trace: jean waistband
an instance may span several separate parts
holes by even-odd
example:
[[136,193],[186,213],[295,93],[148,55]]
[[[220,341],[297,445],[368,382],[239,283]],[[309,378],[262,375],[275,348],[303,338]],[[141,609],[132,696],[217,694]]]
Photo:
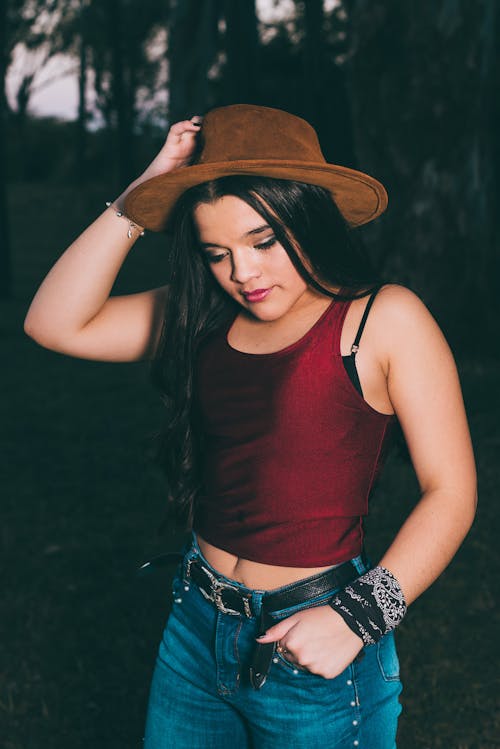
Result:
[[[306,590],[315,590],[315,581],[322,592],[306,598],[291,606],[287,605],[277,609],[270,609],[275,615],[279,615],[280,611],[298,610],[312,605],[330,597],[339,589],[338,585],[325,591],[320,584],[325,577],[335,569],[345,567],[346,563],[334,565],[324,571],[271,590],[252,589],[237,581],[222,574],[211,566],[201,551],[195,534],[193,531],[191,542],[185,546],[183,559],[181,564],[182,576],[187,584],[191,581],[191,569],[194,563],[204,568],[207,578],[213,578],[213,586],[239,594],[244,601],[248,601],[248,608],[245,604],[244,610],[246,615],[258,616],[266,599],[268,603],[300,599],[299,591],[302,586]],[[365,554],[363,553],[348,561],[353,568],[350,575],[351,579],[363,574],[369,569],[371,565]],[[224,611],[224,605],[221,609],[221,598],[216,596],[209,599],[216,604],[220,611]],[[200,591],[207,597],[204,590]]]

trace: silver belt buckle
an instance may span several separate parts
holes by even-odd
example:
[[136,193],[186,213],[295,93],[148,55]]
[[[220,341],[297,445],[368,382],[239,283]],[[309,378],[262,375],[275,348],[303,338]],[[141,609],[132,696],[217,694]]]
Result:
[[[222,590],[232,590],[239,593],[238,587],[218,580],[208,569],[201,565],[201,568],[210,580],[211,588],[211,594],[207,593],[203,588],[200,588],[202,595],[208,600],[214,603],[219,611],[225,614],[234,615],[240,615],[242,612],[226,607],[222,600]],[[242,598],[245,612],[245,615],[249,618],[251,617],[251,613],[249,601],[245,598]]]

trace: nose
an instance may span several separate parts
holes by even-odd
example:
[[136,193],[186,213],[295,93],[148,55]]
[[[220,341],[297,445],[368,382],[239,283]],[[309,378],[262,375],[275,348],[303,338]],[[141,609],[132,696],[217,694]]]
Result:
[[232,281],[243,285],[253,278],[258,278],[261,274],[261,270],[258,258],[250,252],[233,252],[232,259],[232,266],[231,279]]

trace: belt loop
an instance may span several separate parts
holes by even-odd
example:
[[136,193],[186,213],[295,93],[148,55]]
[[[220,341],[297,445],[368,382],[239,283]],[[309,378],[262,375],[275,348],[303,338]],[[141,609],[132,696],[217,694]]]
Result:
[[368,556],[364,547],[363,548],[361,552],[361,559],[366,571],[367,571],[372,567],[372,563]]
[[191,567],[194,562],[196,558],[197,557],[188,557],[185,562],[184,567],[184,577],[183,581],[188,584],[191,576]]
[[192,532],[190,541],[186,543],[183,560],[183,581],[188,584],[191,577],[191,568],[194,562],[200,559],[200,552],[194,532]]

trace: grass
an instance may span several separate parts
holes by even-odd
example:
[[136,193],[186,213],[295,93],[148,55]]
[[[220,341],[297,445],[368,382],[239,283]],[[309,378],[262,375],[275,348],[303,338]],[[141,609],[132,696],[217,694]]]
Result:
[[[98,187],[81,195],[75,190],[18,185],[11,190],[15,284],[13,298],[0,304],[3,345],[1,420],[3,515],[1,538],[4,566],[1,607],[0,732],[4,749],[105,749],[140,748],[149,679],[167,609],[169,574],[137,581],[134,568],[149,555],[181,544],[173,531],[160,538],[156,530],[163,516],[163,479],[151,460],[151,437],[161,422],[161,404],[149,383],[145,364],[119,365],[76,360],[42,349],[22,333],[22,322],[29,302],[46,272],[80,228],[100,211],[106,197]],[[404,692],[398,747],[402,749],[487,749],[500,746],[496,662],[499,621],[493,605],[498,559],[497,487],[499,482],[498,382],[500,362],[487,360],[459,362],[477,456],[480,480],[480,508],[473,528],[448,570],[411,608],[398,633]],[[368,551],[377,559],[418,497],[417,487],[410,466],[393,453],[374,501],[368,528]],[[114,291],[134,291],[164,282],[162,238],[148,236],[136,244]]]

